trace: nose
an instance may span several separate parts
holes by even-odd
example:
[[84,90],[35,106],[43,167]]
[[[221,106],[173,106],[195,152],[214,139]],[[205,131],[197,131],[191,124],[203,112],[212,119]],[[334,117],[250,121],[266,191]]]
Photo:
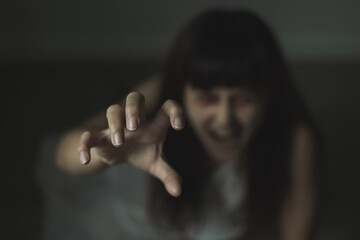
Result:
[[216,124],[217,126],[225,129],[230,127],[233,121],[233,110],[231,104],[229,100],[223,100],[219,105],[216,112]]

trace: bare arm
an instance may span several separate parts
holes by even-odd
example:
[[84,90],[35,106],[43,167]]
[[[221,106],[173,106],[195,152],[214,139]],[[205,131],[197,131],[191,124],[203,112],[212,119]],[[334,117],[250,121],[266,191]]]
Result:
[[[74,174],[90,174],[98,172],[107,167],[97,153],[96,149],[91,149],[91,162],[86,167],[78,160],[83,158],[81,151],[81,141],[83,142],[88,139],[88,135],[97,134],[93,131],[101,131],[108,128],[108,122],[105,111],[104,111],[90,119],[80,126],[65,133],[60,140],[57,150],[56,161],[58,166],[65,171]],[[161,81],[161,76],[155,76],[137,85],[134,89],[143,94],[146,100],[146,111],[153,111],[159,100],[159,92]],[[124,99],[121,104],[124,106]]]
[[292,180],[292,184],[283,209],[281,222],[283,239],[288,240],[309,240],[311,228],[314,220],[314,209],[316,197],[313,174],[315,157],[314,146],[315,143],[310,131],[305,126],[300,126],[296,131],[292,157],[292,165],[291,170]]

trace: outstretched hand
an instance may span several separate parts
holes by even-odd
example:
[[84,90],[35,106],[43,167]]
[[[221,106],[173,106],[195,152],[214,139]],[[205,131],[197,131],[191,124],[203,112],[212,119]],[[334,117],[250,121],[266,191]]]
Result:
[[78,151],[81,163],[85,165],[91,162],[91,156],[90,149],[93,149],[102,161],[108,165],[112,165],[126,162],[153,175],[161,180],[169,194],[173,196],[179,196],[181,192],[181,179],[179,175],[165,160],[163,154],[162,149],[168,129],[169,125],[176,130],[181,130],[184,126],[184,120],[182,108],[173,100],[166,100],[153,119],[146,119],[145,112],[145,98],[141,93],[135,92],[131,92],[126,99],[125,108],[118,104],[108,107],[106,115],[109,128],[102,131],[85,131],[81,136]]

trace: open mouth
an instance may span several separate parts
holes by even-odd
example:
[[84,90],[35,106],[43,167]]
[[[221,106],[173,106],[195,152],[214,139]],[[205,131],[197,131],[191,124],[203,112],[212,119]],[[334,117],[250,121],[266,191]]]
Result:
[[218,134],[217,132],[213,131],[209,131],[208,135],[209,134],[211,142],[214,147],[226,150],[235,148],[239,146],[240,138],[241,136],[239,132],[234,131],[230,133],[226,134]]

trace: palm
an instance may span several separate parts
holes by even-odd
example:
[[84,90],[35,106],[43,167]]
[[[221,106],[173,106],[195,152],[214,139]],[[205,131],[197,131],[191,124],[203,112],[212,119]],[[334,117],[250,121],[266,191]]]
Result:
[[123,147],[127,149],[127,157],[126,161],[136,167],[146,171],[151,172],[151,169],[154,169],[157,163],[164,160],[162,154],[162,148],[166,135],[169,124],[167,123],[160,125],[155,120],[150,123],[144,124],[135,132],[127,130],[125,130],[125,142]]

